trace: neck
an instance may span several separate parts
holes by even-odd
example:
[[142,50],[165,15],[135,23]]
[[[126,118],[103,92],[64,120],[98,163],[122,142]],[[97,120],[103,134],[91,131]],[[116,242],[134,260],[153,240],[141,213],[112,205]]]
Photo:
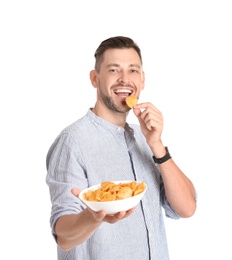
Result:
[[126,120],[128,113],[121,113],[111,110],[110,110],[106,108],[99,107],[96,103],[92,110],[93,113],[97,116],[115,125],[122,126],[120,127],[125,127],[126,123]]

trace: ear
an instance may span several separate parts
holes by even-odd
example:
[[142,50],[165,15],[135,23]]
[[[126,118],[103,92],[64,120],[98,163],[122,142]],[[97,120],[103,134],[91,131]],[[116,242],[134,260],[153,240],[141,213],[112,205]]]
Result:
[[94,70],[90,71],[90,74],[89,74],[91,82],[93,86],[93,87],[97,88],[98,87],[97,80],[97,74],[96,70]]

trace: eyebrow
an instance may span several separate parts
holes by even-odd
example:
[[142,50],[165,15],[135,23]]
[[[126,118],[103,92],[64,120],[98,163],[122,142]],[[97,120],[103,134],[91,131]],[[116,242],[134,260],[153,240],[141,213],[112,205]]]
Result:
[[[112,64],[108,64],[107,67],[107,68],[112,67],[120,67],[120,65],[115,63],[110,63]],[[139,69],[142,69],[140,68],[142,67],[137,64],[131,64],[128,66],[134,68],[135,67]]]

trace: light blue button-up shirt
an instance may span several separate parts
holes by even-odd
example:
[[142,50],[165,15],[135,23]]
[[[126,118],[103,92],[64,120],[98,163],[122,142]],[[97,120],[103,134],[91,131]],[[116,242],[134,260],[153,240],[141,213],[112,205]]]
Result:
[[129,217],[114,224],[103,223],[86,242],[68,251],[64,252],[58,246],[58,260],[127,260],[131,259],[136,260],[169,260],[163,215],[164,211],[166,216],[177,220],[179,217],[171,208],[166,199],[161,177],[160,173],[152,158],[152,154],[140,129],[139,125],[128,125],[124,128],[114,125],[98,117],[89,109],[85,116],[63,130],[54,142],[49,150],[47,157],[47,176],[46,180],[49,187],[52,205],[50,222],[53,235],[55,236],[54,226],[58,218],[63,215],[72,214],[77,214],[83,210],[85,206],[80,200],[71,194],[71,188],[76,187],[82,190],[90,186],[98,184],[104,181],[133,180],[143,181],[147,184],[148,188],[141,202],[136,208],[135,212]]

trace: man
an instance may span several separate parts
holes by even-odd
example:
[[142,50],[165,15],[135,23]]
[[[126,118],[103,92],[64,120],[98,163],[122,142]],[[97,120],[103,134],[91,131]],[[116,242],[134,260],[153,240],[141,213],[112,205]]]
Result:
[[[63,130],[51,146],[47,156],[47,183],[49,187],[52,204],[51,221],[51,227],[58,246],[58,260],[80,260],[127,259],[142,260],[165,260],[169,259],[162,208],[167,216],[174,219],[191,217],[194,213],[196,208],[195,191],[193,184],[175,163],[161,139],[163,127],[163,117],[160,111],[150,102],[140,103],[134,106],[132,111],[138,119],[139,124],[129,125],[126,121],[128,113],[131,109],[125,102],[126,96],[133,95],[139,98],[141,92],[144,88],[145,77],[142,66],[142,60],[140,48],[131,38],[118,36],[110,38],[102,42],[95,53],[95,69],[90,72],[91,82],[97,93],[97,98],[94,107],[88,110],[86,115]],[[148,188],[140,204],[130,210],[112,215],[107,214],[103,211],[95,212],[86,207],[78,198],[80,191],[90,186],[98,184],[104,181],[117,181],[119,180],[138,180],[143,181],[147,184]]]

